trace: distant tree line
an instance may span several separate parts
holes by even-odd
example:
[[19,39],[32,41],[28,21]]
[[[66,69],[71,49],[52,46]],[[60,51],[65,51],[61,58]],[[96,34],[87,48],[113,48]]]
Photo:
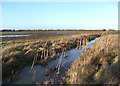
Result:
[[18,30],[12,29],[14,30],[8,29],[2,29],[4,30],[0,30],[2,32],[12,32],[23,31],[27,31],[25,30]]
[[2,29],[4,30],[0,30],[0,32],[16,32],[29,31],[106,31],[106,29],[98,30],[78,30],[76,29],[77,30],[73,29],[64,29],[66,30],[61,29],[53,30],[54,29],[44,30],[18,30],[12,29],[14,30],[10,29]]

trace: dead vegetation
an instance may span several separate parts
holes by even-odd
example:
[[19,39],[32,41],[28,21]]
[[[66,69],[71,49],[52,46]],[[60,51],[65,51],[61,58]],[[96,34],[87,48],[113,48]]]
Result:
[[31,67],[31,71],[35,64],[37,64],[46,65],[48,60],[53,59],[55,59],[57,54],[61,53],[63,51],[63,47],[66,51],[67,50],[77,47],[80,43],[81,46],[83,43],[83,41],[87,40],[89,41],[96,38],[97,36],[98,38],[101,34],[102,33],[98,33],[96,34],[79,35],[75,35],[70,37],[60,39],[44,41],[39,41],[39,40],[35,42],[24,43],[12,45],[7,46],[2,49],[2,68],[3,78],[5,78],[7,76],[12,74],[12,75],[16,73],[16,71],[20,70],[24,65],[28,64],[32,65]]
[[120,58],[118,54],[119,54],[119,47],[120,47],[118,43],[118,34],[116,34],[116,32],[109,32],[102,34],[101,38],[93,44],[93,46],[89,49],[88,49],[75,60],[71,67],[67,72],[67,76],[69,76],[70,77],[66,79],[67,84],[119,84],[120,82]]

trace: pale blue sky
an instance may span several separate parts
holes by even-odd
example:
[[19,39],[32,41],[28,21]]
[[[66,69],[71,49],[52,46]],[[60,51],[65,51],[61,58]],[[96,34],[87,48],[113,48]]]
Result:
[[22,28],[35,28],[33,29],[40,28],[47,28],[61,29],[66,28],[71,29],[69,28],[86,29],[101,29],[105,28],[108,29],[112,28],[113,29],[117,29],[118,27],[118,3],[116,2],[3,2],[2,5],[2,27],[5,28],[17,28],[15,27]]

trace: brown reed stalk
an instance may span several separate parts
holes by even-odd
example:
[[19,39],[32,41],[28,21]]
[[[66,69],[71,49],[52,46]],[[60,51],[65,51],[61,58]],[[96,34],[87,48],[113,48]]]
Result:
[[46,50],[44,50],[44,61],[48,60],[47,59]]
[[60,67],[62,58],[63,52],[64,54],[64,50],[63,48],[61,56],[59,60],[59,62],[56,68],[58,68],[58,72],[55,74],[59,75],[60,71],[59,73],[60,70]]
[[44,57],[46,62],[46,59],[47,61],[49,54],[48,56],[49,51],[47,47],[46,51],[46,55]]
[[42,49],[41,60],[43,59],[43,51]]
[[12,69],[11,74],[11,80],[13,80],[13,75],[14,71]]
[[84,38],[85,44],[86,47],[86,37]]
[[106,41],[106,53],[108,53],[108,46],[109,38],[107,38]]
[[37,56],[38,58],[38,52],[35,57],[34,55],[34,59],[31,67],[30,73],[31,73],[35,63]]
[[86,48],[88,48],[88,41],[86,37]]
[[77,47],[76,45],[76,51],[79,47],[79,40],[77,40],[77,45],[76,43]]
[[84,49],[86,49],[86,44],[87,46],[86,41],[86,36],[84,39]]
[[44,50],[44,60],[45,58],[45,48]]
[[79,42],[79,48],[81,52],[81,38]]
[[85,38],[83,38],[83,51],[85,48]]
[[56,55],[55,48],[54,46],[54,57]]
[[50,78],[51,84],[54,84],[54,80],[52,78],[51,80]]
[[65,52],[66,52],[66,48],[65,47],[64,54],[64,59],[66,57]]
[[48,55],[49,51],[47,47],[47,49],[47,57],[48,59]]
[[67,62],[67,58],[62,64],[61,66],[62,66]]

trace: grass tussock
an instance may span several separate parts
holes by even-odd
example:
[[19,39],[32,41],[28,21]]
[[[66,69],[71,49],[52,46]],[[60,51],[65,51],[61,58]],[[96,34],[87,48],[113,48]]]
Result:
[[115,34],[119,32],[111,32],[113,31],[105,33],[104,33],[99,40],[95,42],[91,48],[92,49],[88,49],[83,53],[85,54],[80,55],[74,62],[71,67],[67,72],[67,75],[70,77],[65,81],[69,84],[119,84],[120,78],[120,58],[118,54],[119,54],[119,47],[120,47],[118,43],[118,34]]

